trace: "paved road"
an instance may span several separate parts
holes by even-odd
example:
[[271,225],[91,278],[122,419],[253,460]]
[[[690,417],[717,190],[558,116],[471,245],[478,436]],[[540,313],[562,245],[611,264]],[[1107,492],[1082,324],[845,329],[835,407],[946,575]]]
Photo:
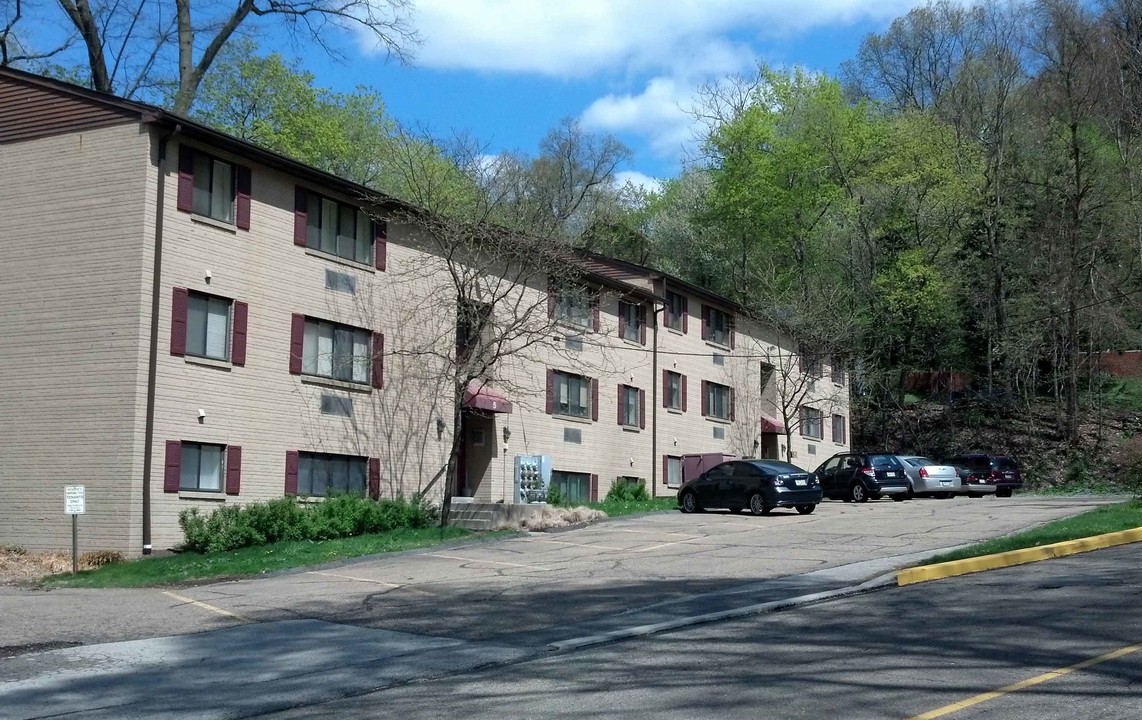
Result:
[[673,513],[622,519],[567,533],[541,534],[446,549],[432,549],[347,563],[341,567],[235,582],[224,582],[170,590],[54,590],[49,592],[0,587],[0,648],[35,643],[96,643],[208,631],[250,622],[314,619],[379,629],[506,644],[541,644],[578,634],[584,626],[645,606],[679,601],[697,613],[706,600],[771,579],[836,568],[867,560],[890,558],[886,564],[867,566],[862,577],[840,574],[832,583],[863,580],[907,559],[911,554],[978,541],[1089,509],[1107,499],[1017,497],[1008,499],[881,501],[858,505],[827,501],[810,517],[779,511],[763,518],[714,513],[687,516]]
[[[536,535],[369,559],[334,567],[258,579],[163,590],[33,592],[7,589],[0,596],[0,648],[16,655],[0,662],[0,717],[29,718],[71,713],[87,718],[230,718],[316,705],[430,677],[463,677],[496,662],[540,668],[553,661],[524,662],[550,653],[547,643],[851,585],[905,563],[909,558],[1078,512],[1105,500],[993,498],[972,501],[880,502],[862,506],[828,503],[808,518],[790,513],[757,518],[717,514],[687,516],[671,513],[625,519],[566,533]],[[898,633],[898,618],[872,619],[859,612],[841,624],[874,640]],[[25,643],[85,643],[81,647],[22,654],[12,639]],[[610,671],[626,678],[628,660],[615,655]],[[583,686],[575,675],[538,681]],[[679,667],[671,660],[662,672],[674,684]],[[686,661],[699,668],[706,659],[691,652]]]
[[[266,715],[267,720],[300,720],[396,717],[408,720],[427,718],[623,718],[627,720],[716,718],[912,718],[916,716],[1024,720],[1138,719],[1142,711],[1142,545],[1133,545],[982,574],[875,592],[846,599],[563,654],[445,679],[408,685],[349,699]],[[984,693],[1029,680],[1025,688],[991,697]],[[1052,672],[1096,659],[1094,663],[1059,676]],[[965,701],[978,703],[959,710],[948,706]],[[1121,657],[1104,659],[1116,650]]]

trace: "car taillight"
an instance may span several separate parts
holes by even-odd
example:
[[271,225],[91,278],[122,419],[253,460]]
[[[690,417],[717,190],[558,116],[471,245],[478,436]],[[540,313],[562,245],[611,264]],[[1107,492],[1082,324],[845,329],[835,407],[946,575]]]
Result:
[[928,472],[927,472],[925,467],[922,466],[919,470],[919,476],[922,477],[926,478],[928,476]]
[[871,478],[875,478],[875,471],[870,467],[866,467],[861,469],[862,473]]

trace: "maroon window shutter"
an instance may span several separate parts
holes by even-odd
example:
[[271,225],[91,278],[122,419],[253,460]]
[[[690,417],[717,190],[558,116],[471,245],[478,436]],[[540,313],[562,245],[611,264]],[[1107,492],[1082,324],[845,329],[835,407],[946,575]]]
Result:
[[704,380],[701,383],[701,416],[708,416],[708,382]]
[[177,210],[185,212],[193,212],[194,178],[194,150],[181,144],[179,150],[177,201]]
[[621,383],[617,387],[617,422],[620,426],[624,424],[624,402],[623,404],[624,387]]
[[599,482],[597,474],[590,474],[590,502],[598,502],[599,490]]
[[731,387],[729,390],[729,420],[734,422],[735,416],[735,390]]
[[226,451],[226,474],[225,493],[229,495],[238,495],[240,492],[241,470],[242,450],[240,446],[232,445],[228,445]]
[[387,222],[374,220],[374,243],[375,265],[376,269],[383,271],[387,270]]
[[252,173],[250,167],[236,166],[236,227],[245,230],[250,230],[252,185]]
[[618,330],[618,335],[620,339],[625,337],[625,335],[627,324],[623,310],[624,303],[619,302]]
[[289,372],[292,374],[301,374],[302,370],[302,362],[304,347],[304,334],[305,316],[295,312],[292,316],[289,365]]
[[372,336],[372,384],[374,388],[384,389],[384,334],[379,332],[374,332]]
[[299,452],[290,450],[286,454],[285,478],[284,489],[284,494],[288,496],[296,496],[298,492],[299,458]]
[[669,408],[669,371],[664,369],[662,372],[662,406],[665,408]]
[[688,298],[683,297],[682,306],[682,333],[685,334],[688,332]]
[[308,192],[305,188],[298,186],[295,189],[294,237],[294,244],[298,246],[307,246],[307,241],[308,223],[307,216]]
[[176,493],[179,491],[181,471],[181,441],[167,441],[165,447],[164,493]]
[[669,473],[669,455],[663,455],[662,458],[662,475],[661,475],[663,487],[668,487]]
[[729,323],[729,346],[731,349],[735,349],[736,335],[736,325],[735,321],[731,316]]
[[368,489],[369,497],[375,500],[380,499],[380,481],[381,477],[380,466],[380,458],[369,458],[368,465]]
[[186,349],[188,305],[188,289],[176,287],[173,290],[171,331],[170,346],[172,355],[185,355]]
[[546,414],[553,414],[554,408],[554,372],[551,368],[546,371],[546,393],[545,410]]
[[600,300],[599,295],[596,293],[592,295],[591,303],[592,321],[593,329],[595,332],[599,332],[601,328],[600,309]]
[[681,375],[680,380],[680,390],[681,410],[686,413],[687,407],[687,379],[685,375]]
[[639,343],[646,346],[647,338],[647,322],[646,305],[640,305],[638,309],[638,316],[640,321],[639,330]]
[[548,319],[554,319],[555,315],[556,299],[556,284],[554,278],[550,277],[548,278],[547,303],[547,311]]
[[591,413],[593,421],[598,421],[599,412],[599,404],[598,399],[599,395],[598,388],[598,379],[591,379],[591,405],[592,403]]
[[707,306],[703,304],[701,307],[701,337],[704,341],[708,339],[708,317]]
[[231,350],[231,364],[238,366],[244,366],[246,361],[248,315],[248,303],[235,301],[233,309],[233,320]]
[[645,390],[639,388],[638,392],[639,400],[639,425],[640,429],[645,429],[646,425],[646,415]]

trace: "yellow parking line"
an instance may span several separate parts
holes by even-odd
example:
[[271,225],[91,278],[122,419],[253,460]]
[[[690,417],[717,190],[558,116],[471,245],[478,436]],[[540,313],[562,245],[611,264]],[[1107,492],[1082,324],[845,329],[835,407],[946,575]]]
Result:
[[944,706],[920,715],[914,716],[908,720],[932,720],[984,702],[1046,682],[1079,670],[1116,659],[1142,650],[1142,643],[1121,648],[1075,664],[1039,675],[989,692],[983,693],[961,701]]
[[514,567],[547,571],[552,569],[541,566],[521,564],[499,561],[480,559],[474,559],[455,556],[431,553],[426,556],[447,559],[471,563],[485,563],[502,565]]
[[228,616],[243,622],[254,622],[254,621],[241,615],[204,602],[185,597],[169,591],[163,591],[164,594],[181,602],[193,605],[221,615]]

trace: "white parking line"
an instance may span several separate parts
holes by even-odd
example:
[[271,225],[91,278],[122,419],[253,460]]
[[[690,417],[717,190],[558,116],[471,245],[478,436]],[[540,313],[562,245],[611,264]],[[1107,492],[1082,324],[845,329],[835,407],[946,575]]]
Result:
[[692,537],[685,540],[658,544],[645,547],[634,550],[632,552],[646,552],[676,545],[689,543],[695,540],[704,539],[701,537]]
[[629,529],[615,528],[612,530],[619,532],[642,534],[647,534],[659,536],[664,535],[674,535],[689,536],[689,533],[662,531],[653,531]]
[[432,593],[412,585],[392,583],[390,582],[323,571],[309,571],[309,574],[319,575],[352,581],[381,585],[395,589],[401,589],[422,594],[432,595]]
[[431,553],[433,554],[426,554],[426,556],[465,562],[468,563],[482,563],[502,565],[522,568],[546,571],[550,571],[552,569],[541,566],[520,564],[493,560],[476,559],[466,558],[455,556]]
[[531,542],[551,544],[566,546],[581,547],[591,549],[598,549],[616,551],[622,551],[628,549],[598,544],[582,543],[577,543],[562,541],[542,539],[531,539],[526,542]]

